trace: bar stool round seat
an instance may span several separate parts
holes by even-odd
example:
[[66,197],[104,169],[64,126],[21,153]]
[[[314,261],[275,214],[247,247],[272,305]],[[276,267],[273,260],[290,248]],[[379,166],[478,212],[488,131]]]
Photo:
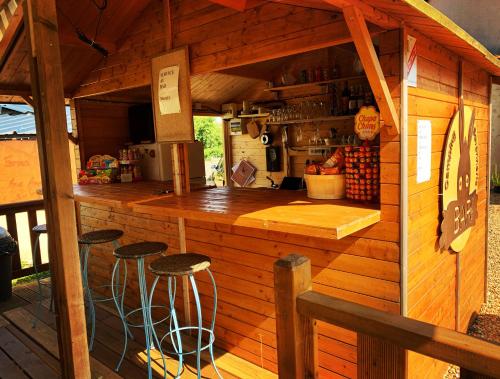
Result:
[[[176,356],[178,360],[178,369],[175,378],[180,378],[182,373],[184,356],[189,355],[196,355],[197,378],[201,379],[201,351],[208,349],[212,365],[218,377],[222,377],[216,365],[213,352],[213,346],[215,339],[215,322],[217,306],[217,293],[215,280],[209,268],[211,264],[211,257],[195,253],[181,253],[158,258],[150,263],[149,269],[155,276],[150,293],[150,304],[160,278],[166,278],[168,287],[168,296],[170,311],[170,321],[167,332],[160,337],[156,334],[155,325],[151,318],[149,323],[151,328],[153,338],[161,355],[165,366],[165,353]],[[197,317],[197,323],[180,326],[178,319],[175,304],[177,285],[177,279],[181,280],[183,276],[188,278],[194,297]],[[203,325],[202,307],[196,282],[195,275],[203,275],[203,271],[208,276],[213,288],[212,318],[208,325]],[[187,334],[191,334],[196,341],[196,346],[186,351],[183,339]],[[171,341],[172,350],[163,350],[163,343]],[[204,283],[204,289],[208,286]],[[151,310],[148,315],[151,316]],[[205,342],[201,343],[203,338]],[[164,376],[166,379],[166,370]]]
[[158,258],[149,265],[149,270],[156,275],[182,276],[196,273],[197,272],[205,270],[210,266],[211,262],[210,257],[204,255],[193,253],[185,253],[183,254],[177,254]]
[[[124,343],[123,350],[116,367],[114,371],[119,371],[127,350],[128,341],[129,337],[133,339],[133,336],[129,328],[144,328],[145,338],[147,350],[147,355],[148,377],[152,379],[151,356],[150,351],[154,345],[153,335],[152,329],[154,325],[165,322],[171,315],[167,315],[153,322],[151,314],[151,309],[163,309],[168,310],[168,307],[163,305],[152,305],[152,298],[148,298],[148,293],[145,270],[145,258],[151,256],[160,255],[167,251],[168,245],[162,242],[145,241],[126,245],[117,248],[112,252],[116,258],[116,262],[113,269],[111,285],[116,307],[124,329]],[[124,307],[123,296],[120,302],[115,294],[117,273],[121,261],[126,269],[128,260],[136,262],[137,266],[137,278],[139,290],[140,304],[138,308],[126,312]],[[132,323],[130,320],[131,316],[142,312],[142,322],[138,322]],[[123,282],[123,287],[126,288],[126,270]],[[163,362],[165,362],[164,356],[162,355]]]
[[[120,247],[119,240],[124,234],[123,230],[111,229],[102,229],[88,232],[83,234],[77,239],[80,246],[80,253],[82,277],[83,287],[86,299],[86,306],[88,313],[88,321],[90,324],[89,352],[93,350],[95,335],[95,326],[96,322],[95,307],[95,303],[99,303],[111,301],[116,301],[119,297],[122,303],[125,295],[125,286],[120,284],[119,278],[112,283],[90,287],[88,277],[89,260],[92,246],[107,243],[112,243],[114,249]],[[112,296],[100,295],[94,296],[94,291],[108,289],[112,289]],[[125,283],[126,277],[126,267],[125,265],[123,274]],[[121,276],[118,269],[118,278]],[[114,289],[110,287],[115,286]]]
[[32,230],[35,233],[40,234],[47,233],[47,228],[46,224],[41,224],[33,227]]
[[85,233],[80,236],[78,240],[79,244],[99,244],[111,242],[115,241],[122,237],[124,233],[120,230],[112,229],[104,229],[102,230],[98,230]]
[[166,251],[168,247],[165,243],[159,242],[146,242],[148,241],[126,245],[115,249],[113,253],[115,257],[122,259],[136,259],[143,258],[149,256],[160,254]]

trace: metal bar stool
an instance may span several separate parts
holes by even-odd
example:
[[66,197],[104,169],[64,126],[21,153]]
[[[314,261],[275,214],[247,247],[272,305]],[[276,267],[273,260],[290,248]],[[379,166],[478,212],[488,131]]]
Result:
[[[103,297],[93,298],[92,291],[88,282],[88,265],[90,250],[93,245],[101,244],[111,242],[115,249],[120,247],[118,239],[122,237],[124,233],[121,230],[109,229],[98,230],[85,233],[80,236],[78,241],[81,247],[80,254],[82,273],[83,289],[87,300],[87,304],[91,326],[91,333],[89,341],[89,351],[92,351],[95,337],[95,307],[94,303],[103,302],[114,300],[116,301],[113,283],[99,286],[94,288],[94,290],[100,288],[107,288],[111,287],[112,291],[112,297]],[[122,294],[116,295],[121,297],[121,302],[123,302],[125,291],[125,286],[123,286],[121,293]],[[124,282],[126,279],[126,264],[124,270]],[[116,284],[120,289],[119,279]]]
[[[38,249],[40,236],[43,234],[47,234],[47,228],[46,224],[41,224],[33,227],[32,232],[36,234],[34,249],[32,251],[32,258],[34,271],[36,275],[36,278],[38,286],[38,300],[37,305],[35,311],[35,316],[33,320],[32,327],[35,328],[39,317],[41,310],[41,306],[43,299],[42,285],[41,280],[39,276],[38,267],[36,259],[36,253]],[[50,287],[51,292],[50,311],[53,311],[53,306],[54,298],[53,296],[52,287]]]
[[[122,297],[121,303],[118,302],[118,297],[113,294],[118,312],[124,328],[124,348],[115,370],[118,371],[124,359],[127,348],[128,336],[132,336],[128,327],[140,328],[144,328],[146,342],[148,370],[148,377],[152,379],[151,356],[150,350],[154,347],[152,331],[152,326],[168,319],[169,315],[153,323],[151,313],[151,308],[168,308],[165,306],[157,306],[151,305],[152,301],[152,297],[148,298],[148,294],[144,266],[144,258],[148,256],[158,255],[166,252],[168,247],[165,243],[159,242],[141,242],[123,246],[115,249],[114,255],[117,259],[113,270],[112,279],[112,290],[116,289],[115,281],[121,260],[126,268],[126,260],[137,260],[138,279],[141,307],[125,313]],[[128,318],[141,310],[143,322],[134,324],[128,321]],[[164,367],[166,367],[164,354],[161,353]],[[126,286],[126,275],[123,283],[124,289]]]
[[[183,365],[183,355],[196,354],[197,364],[197,372],[198,378],[201,378],[201,350],[209,349],[212,364],[219,378],[223,378],[215,363],[213,352],[213,344],[215,340],[214,330],[217,306],[217,293],[215,281],[209,267],[211,263],[211,259],[207,256],[193,253],[186,253],[182,254],[176,254],[159,258],[152,262],[149,266],[150,271],[156,276],[151,289],[150,298],[152,298],[156,287],[160,277],[165,276],[168,278],[168,289],[171,319],[169,325],[169,330],[157,343],[159,349],[163,356],[162,343],[169,336],[174,350],[167,353],[177,355],[179,363],[176,379],[180,377]],[[188,276],[190,281],[196,305],[198,324],[180,327],[177,318],[175,309],[176,285],[177,277]],[[213,307],[211,324],[209,328],[203,326],[202,311],[198,292],[194,274],[202,271],[206,271],[210,277],[213,287]],[[196,349],[187,352],[183,352],[181,331],[196,331],[197,343]],[[208,338],[208,342],[202,345],[202,337],[204,332]],[[152,330],[155,340],[159,340],[152,325]]]

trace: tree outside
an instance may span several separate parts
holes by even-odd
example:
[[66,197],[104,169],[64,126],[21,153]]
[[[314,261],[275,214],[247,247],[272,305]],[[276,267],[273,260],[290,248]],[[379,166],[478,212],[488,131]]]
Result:
[[205,169],[207,180],[207,182],[214,183],[218,185],[223,185],[224,170],[223,163],[224,150],[223,141],[223,123],[220,117],[195,116],[194,119],[195,139],[203,143],[204,147]]

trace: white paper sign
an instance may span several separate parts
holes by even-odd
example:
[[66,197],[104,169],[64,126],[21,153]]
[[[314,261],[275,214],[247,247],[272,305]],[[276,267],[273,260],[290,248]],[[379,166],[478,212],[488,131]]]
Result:
[[178,85],[179,75],[179,65],[171,66],[160,70],[159,75],[158,101],[161,115],[177,113],[181,112],[180,106]]
[[407,85],[413,87],[417,87],[417,61],[416,42],[416,38],[408,35],[408,45],[407,43],[408,51],[406,52],[407,60]]
[[430,120],[418,120],[417,123],[417,180],[416,178],[417,183],[425,182],[430,180],[431,176],[432,142],[432,128]]

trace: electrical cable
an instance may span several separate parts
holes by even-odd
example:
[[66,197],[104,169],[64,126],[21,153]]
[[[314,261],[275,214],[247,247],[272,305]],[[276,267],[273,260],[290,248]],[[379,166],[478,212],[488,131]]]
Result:
[[97,38],[99,28],[101,23],[102,17],[104,11],[107,7],[107,0],[103,0],[102,5],[97,4],[96,0],[90,0],[96,7],[99,11],[98,19],[93,39],[91,39],[77,26],[73,22],[69,16],[58,6],[57,8],[58,12],[64,17],[74,30],[77,36],[80,40],[94,49],[104,56],[107,57],[109,53],[104,47],[99,44],[95,42]]

